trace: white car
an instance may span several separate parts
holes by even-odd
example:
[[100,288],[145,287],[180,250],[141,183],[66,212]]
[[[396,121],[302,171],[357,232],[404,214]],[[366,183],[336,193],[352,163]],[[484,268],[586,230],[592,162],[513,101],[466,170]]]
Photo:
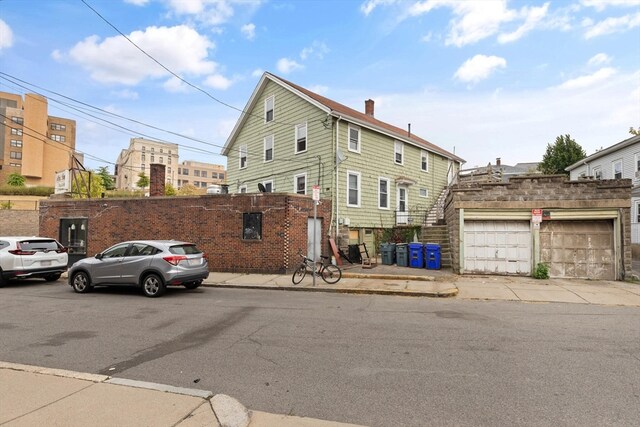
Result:
[[4,237],[0,236],[0,288],[7,280],[15,278],[43,278],[47,281],[54,281],[59,279],[62,273],[67,270],[68,257],[67,249],[54,239],[41,237]]

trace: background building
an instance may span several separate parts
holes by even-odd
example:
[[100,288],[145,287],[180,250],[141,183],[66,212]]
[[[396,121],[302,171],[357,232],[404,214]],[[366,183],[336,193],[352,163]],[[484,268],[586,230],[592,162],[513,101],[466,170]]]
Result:
[[48,115],[48,103],[46,98],[35,94],[25,94],[24,101],[21,95],[0,92],[0,183],[5,183],[8,176],[13,173],[18,173],[26,177],[26,186],[42,186],[55,187],[55,173],[70,168],[72,155],[75,149],[76,139],[76,121]]
[[194,161],[183,161],[178,169],[178,189],[185,185],[190,184],[197,188],[206,189],[208,185],[217,184],[224,184],[226,177],[225,167],[222,165],[212,164]]
[[150,163],[165,164],[165,182],[177,187],[177,169],[179,157],[179,148],[177,144],[156,141],[143,138],[132,138],[128,149],[122,150],[117,160],[115,169],[116,181],[116,185],[117,189],[136,190],[140,188],[136,184],[139,179],[139,175],[142,171],[150,178]]

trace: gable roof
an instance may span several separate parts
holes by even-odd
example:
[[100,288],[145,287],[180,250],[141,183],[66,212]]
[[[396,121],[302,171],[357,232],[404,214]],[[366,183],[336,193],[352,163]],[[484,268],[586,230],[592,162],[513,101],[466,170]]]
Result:
[[565,168],[566,171],[570,171],[586,163],[597,159],[636,143],[640,142],[640,135],[634,136],[604,149],[602,149],[591,155]]
[[[272,74],[265,71],[244,110],[248,112],[255,106],[259,94],[267,83],[271,81],[298,95],[335,117],[341,118],[359,125],[388,135],[398,140],[403,141],[439,154],[457,162],[464,163],[465,160],[413,134],[409,135],[407,131],[377,119],[371,116],[353,109]],[[248,114],[243,112],[222,150],[222,155],[228,154],[229,149],[247,118]]]

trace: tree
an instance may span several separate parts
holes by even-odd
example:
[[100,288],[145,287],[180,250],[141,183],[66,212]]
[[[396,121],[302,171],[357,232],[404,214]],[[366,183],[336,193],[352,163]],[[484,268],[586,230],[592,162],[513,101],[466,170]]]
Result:
[[[92,171],[80,171],[75,173],[75,179],[72,179],[72,198],[87,198],[87,194],[89,194],[91,198],[99,198],[105,190],[100,175]],[[90,187],[90,191],[88,192],[88,187]]]
[[191,184],[185,184],[178,190],[178,194],[181,195],[194,195],[199,194],[199,192],[198,188]]
[[165,182],[165,196],[173,196],[177,195],[177,191],[176,190],[171,183],[167,182],[166,184]]
[[580,145],[567,134],[556,137],[555,144],[548,144],[546,151],[538,168],[543,174],[568,174],[565,170],[565,168],[579,161],[586,157],[586,153]]
[[640,135],[640,127],[639,125],[638,129],[633,128],[635,127],[630,127],[629,129],[629,133],[636,136]]
[[143,189],[150,185],[150,180],[149,177],[144,173],[146,172],[140,172],[138,175],[138,180],[136,184],[139,188]]
[[7,184],[10,186],[17,187],[24,187],[25,185],[26,178],[24,176],[17,173],[12,173],[8,176],[7,180]]
[[115,189],[115,185],[113,179],[108,170],[107,166],[103,166],[98,168],[97,174],[100,178],[102,181],[103,188],[107,190],[111,190]]

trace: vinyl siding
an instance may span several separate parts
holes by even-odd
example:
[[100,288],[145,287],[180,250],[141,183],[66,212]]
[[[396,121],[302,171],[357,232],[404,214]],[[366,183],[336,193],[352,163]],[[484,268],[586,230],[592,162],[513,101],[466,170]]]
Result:
[[593,176],[595,168],[601,168],[602,172],[602,179],[613,179],[613,162],[619,159],[623,161],[623,169],[622,178],[631,179],[634,186],[640,184],[640,177],[636,177],[636,165],[635,167],[636,157],[640,158],[640,143],[636,143],[588,162],[587,165],[581,165],[570,172],[570,180],[577,180],[582,172],[589,176]]

